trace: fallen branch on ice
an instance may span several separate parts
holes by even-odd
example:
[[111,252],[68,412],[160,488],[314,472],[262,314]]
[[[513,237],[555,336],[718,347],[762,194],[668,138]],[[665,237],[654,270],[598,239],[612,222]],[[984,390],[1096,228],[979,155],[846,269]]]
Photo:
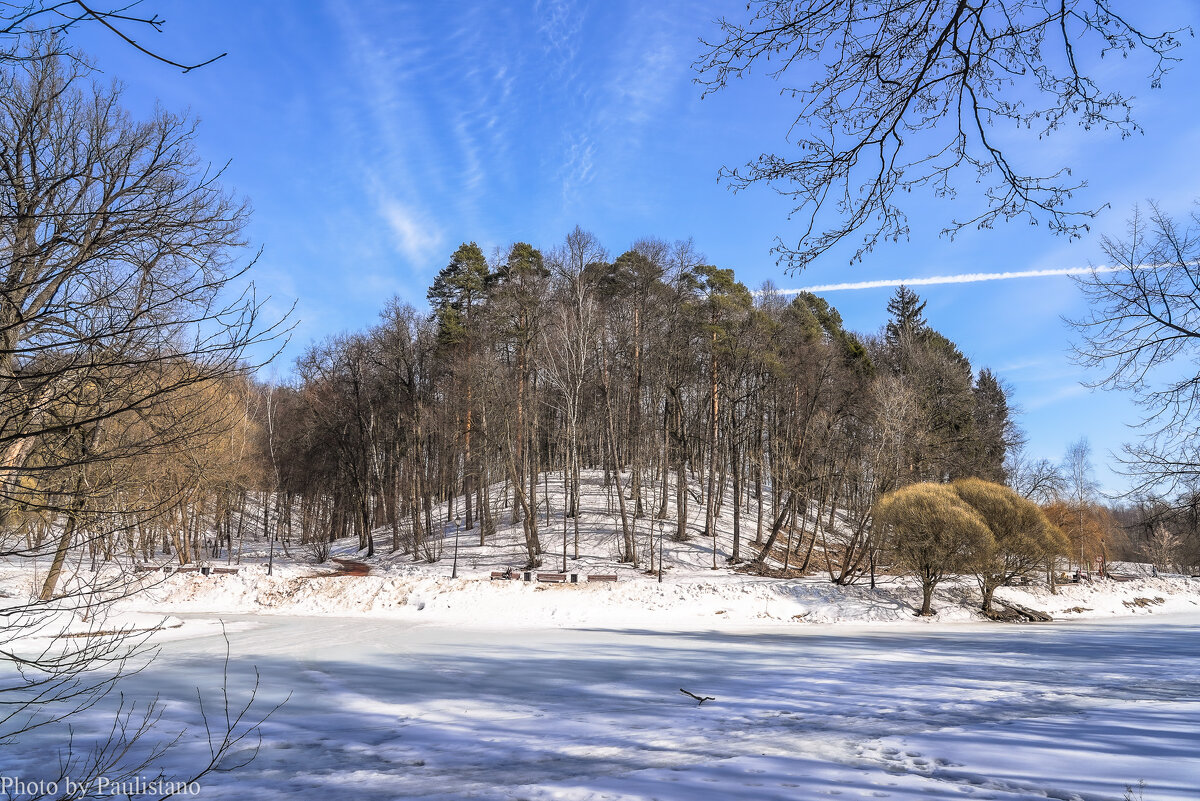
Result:
[[716,700],[715,697],[704,696],[704,697],[699,696],[684,689],[680,688],[680,692],[685,694],[698,701],[698,706],[702,705],[706,701],[711,701]]

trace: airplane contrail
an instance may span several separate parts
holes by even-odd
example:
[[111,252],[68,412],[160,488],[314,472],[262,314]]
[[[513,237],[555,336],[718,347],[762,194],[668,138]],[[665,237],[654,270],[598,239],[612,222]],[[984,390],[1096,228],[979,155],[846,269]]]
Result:
[[[1101,266],[1099,267],[1077,267],[1016,271],[996,273],[967,273],[955,275],[920,277],[901,279],[890,279],[817,285],[800,288],[775,290],[780,294],[789,295],[804,292],[820,292],[869,289],[895,287],[902,285],[911,287],[929,285],[967,283],[1023,278],[1080,275],[1090,274],[1094,272],[1114,272],[1126,269],[1122,266]],[[1137,269],[1151,269],[1150,264]]]

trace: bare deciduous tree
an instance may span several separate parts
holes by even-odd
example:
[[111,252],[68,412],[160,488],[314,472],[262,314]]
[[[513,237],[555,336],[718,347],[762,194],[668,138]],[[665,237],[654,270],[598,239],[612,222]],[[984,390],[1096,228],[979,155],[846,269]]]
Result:
[[119,91],[86,85],[86,73],[75,63],[43,50],[40,56],[16,63],[0,76],[0,255],[0,410],[0,491],[9,510],[13,504],[58,504],[29,494],[19,480],[185,444],[189,427],[142,426],[139,439],[130,439],[134,429],[117,421],[133,413],[146,421],[179,392],[246,371],[243,356],[249,347],[269,341],[278,331],[260,324],[261,303],[242,279],[250,265],[234,263],[248,209],[219,187],[219,173],[200,166],[191,147],[196,123],[161,110],[148,122],[135,122],[120,106]]
[[[81,25],[93,25],[101,27],[130,47],[161,63],[181,69],[185,73],[212,63],[228,54],[221,53],[194,64],[182,63],[154,48],[139,43],[140,34],[148,31],[161,32],[165,21],[154,12],[145,13],[139,8],[145,0],[135,0],[117,3],[76,0],[0,0],[0,62],[24,60],[29,57],[22,50],[21,40],[27,37],[52,36],[60,40],[64,34]],[[64,48],[59,51],[65,55],[68,51]]]
[[1067,485],[1060,466],[1045,458],[1035,459],[1029,456],[1023,443],[1018,443],[1007,455],[1005,462],[1005,471],[1010,486],[1020,495],[1040,504],[1047,504],[1065,494]]
[[[261,326],[260,303],[237,261],[247,209],[219,186],[220,172],[203,168],[193,153],[194,122],[160,110],[148,122],[135,121],[120,105],[119,91],[91,84],[83,61],[62,56],[55,41],[35,39],[21,58],[6,61],[0,74],[0,558],[23,559],[53,555],[45,580],[28,600],[13,600],[1,610],[0,657],[8,666],[0,686],[0,739],[13,738],[35,726],[68,726],[73,715],[99,702],[144,656],[143,633],[105,623],[110,604],[139,590],[141,582],[126,565],[95,570],[101,550],[107,563],[117,543],[130,562],[149,548],[145,528],[189,503],[201,469],[218,472],[209,458],[238,420],[237,386],[251,367],[245,360],[247,348],[272,341],[280,329]],[[92,772],[128,768],[131,749],[152,732],[155,708],[119,706],[111,737],[88,756],[87,746],[67,745],[62,764]],[[226,702],[224,727],[213,725],[212,770],[255,726]],[[92,549],[93,569],[66,569],[70,550]],[[156,731],[147,741],[152,760],[172,741]],[[186,533],[199,537],[203,504],[194,504]],[[42,525],[38,540],[25,536],[31,517]],[[151,467],[170,463],[173,477],[151,475]]]
[[962,0],[751,0],[744,17],[718,19],[719,37],[704,42],[705,50],[694,65],[707,96],[757,69],[782,85],[781,93],[797,104],[797,116],[787,134],[794,152],[762,155],[741,169],[722,169],[722,177],[736,190],[764,182],[791,200],[802,227],[797,244],[778,242],[777,249],[791,269],[800,269],[844,238],[859,233],[858,259],[882,240],[908,237],[910,224],[900,200],[913,189],[926,189],[938,198],[956,198],[959,180],[985,185],[983,206],[947,223],[944,233],[1024,217],[1067,236],[1079,236],[1099,209],[1074,207],[1070,196],[1085,183],[1064,167],[1044,175],[1033,174],[995,130],[1001,125],[1038,140],[1069,124],[1127,136],[1140,130],[1132,115],[1132,98],[1113,89],[1089,61],[1095,53],[1119,57],[1147,53],[1150,86],[1157,86],[1178,57],[1181,36],[1188,27],[1150,34],[1129,20],[1136,4],[1117,0],[991,0],[985,3]]
[[1182,542],[1179,536],[1160,524],[1156,528],[1144,547],[1145,557],[1156,569],[1165,571],[1173,568],[1180,563],[1179,558]]
[[1096,270],[1077,281],[1092,306],[1088,314],[1072,323],[1082,338],[1074,350],[1078,362],[1106,373],[1093,385],[1131,391],[1146,413],[1141,423],[1142,440],[1124,447],[1125,473],[1133,479],[1132,493],[1150,491],[1173,492],[1200,474],[1200,243],[1200,214],[1194,212],[1185,220],[1176,220],[1152,203],[1148,215],[1135,209],[1125,238],[1105,237],[1103,247],[1115,271]]

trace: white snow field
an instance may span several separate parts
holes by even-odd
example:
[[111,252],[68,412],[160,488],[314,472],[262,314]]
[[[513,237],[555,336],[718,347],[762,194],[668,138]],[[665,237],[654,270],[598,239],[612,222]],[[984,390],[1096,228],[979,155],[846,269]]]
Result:
[[[150,667],[120,683],[122,697],[142,705],[157,695],[162,701],[161,739],[188,732],[162,765],[173,779],[209,758],[195,695],[200,687],[210,714],[217,713],[228,632],[233,706],[246,699],[257,666],[263,679],[256,710],[288,700],[262,727],[263,750],[248,767],[203,777],[201,797],[216,799],[350,801],[397,799],[659,799],[663,801],[856,798],[1123,801],[1131,784],[1133,801],[1200,800],[1200,580],[1171,576],[1064,585],[1054,595],[1042,583],[1000,588],[998,598],[1049,612],[1055,623],[1024,626],[989,622],[979,613],[979,591],[968,576],[944,583],[935,595],[936,618],[914,618],[920,592],[911,577],[881,574],[878,585],[834,586],[817,558],[804,577],[778,579],[738,572],[727,563],[733,541],[728,503],[717,525],[716,561],[698,508],[691,511],[688,542],[662,541],[665,582],[648,571],[657,524],[637,520],[638,566],[619,562],[619,520],[599,476],[589,474],[583,495],[578,559],[574,558],[574,524],[562,520],[562,495],[552,480],[543,511],[543,573],[560,570],[565,539],[568,571],[581,574],[578,585],[489,580],[489,572],[522,566],[527,558],[521,526],[505,511],[496,534],[480,546],[477,532],[461,533],[457,577],[452,579],[453,524],[444,523],[440,562],[390,552],[391,532],[376,529],[377,556],[367,559],[350,539],[334,544],[334,556],[361,561],[352,573],[312,563],[306,545],[275,546],[269,576],[267,540],[248,536],[210,562],[231,574],[131,572],[143,586],[100,621],[62,609],[48,632],[164,627],[152,637],[162,650]],[[59,727],[36,730],[0,747],[0,777],[54,778],[66,734]],[[0,606],[37,596],[47,566],[44,559],[0,563]],[[71,720],[77,751],[107,736],[118,694]],[[89,586],[96,580],[81,548],[62,580]],[[742,558],[755,554],[752,507],[744,519]],[[588,574],[617,575],[617,582],[589,583]],[[792,566],[802,561],[804,539],[798,536]],[[715,699],[699,705],[680,689]],[[246,531],[263,530],[251,516]]]
[[[362,615],[444,625],[484,627],[603,627],[700,628],[779,623],[911,623],[921,600],[918,585],[911,577],[881,574],[873,590],[864,576],[853,586],[834,586],[821,563],[824,543],[835,547],[849,534],[841,518],[819,539],[806,577],[790,579],[768,578],[736,571],[726,559],[733,553],[732,496],[730,492],[716,522],[716,560],[711,539],[704,535],[704,505],[693,502],[688,515],[689,540],[678,543],[671,538],[672,519],[665,522],[666,537],[649,517],[633,519],[638,565],[620,561],[619,510],[599,471],[583,471],[578,555],[575,559],[574,520],[564,520],[561,473],[549,475],[539,514],[543,564],[532,573],[565,571],[580,576],[580,584],[559,585],[489,580],[490,572],[522,567],[528,559],[522,526],[507,509],[497,511],[497,532],[480,545],[478,529],[460,532],[456,579],[451,579],[454,544],[453,514],[443,505],[434,510],[441,527],[437,562],[389,550],[392,534],[386,525],[375,529],[376,556],[365,558],[354,537],[334,543],[331,555],[369,563],[370,576],[341,576],[331,564],[312,565],[308,548],[293,543],[287,555],[276,545],[268,576],[266,539],[247,536],[233,551],[211,561],[212,566],[239,572],[219,575],[145,573],[146,593],[121,606],[126,610],[208,614]],[[1043,583],[998,589],[997,598],[1039,609],[1063,620],[1200,611],[1200,579],[1145,576],[1135,581],[1064,585],[1053,595]],[[975,580],[965,577],[943,583],[935,594],[936,623],[984,621]],[[29,576],[30,564],[0,565],[0,585],[17,597],[41,586]],[[743,560],[756,556],[754,502],[743,508],[740,555]],[[804,562],[805,537],[797,536],[789,562],[793,569]],[[588,584],[588,574],[617,575],[617,583]],[[660,547],[666,568],[661,586],[648,568],[658,568]],[[245,530],[259,533],[262,523],[251,514]],[[78,563],[82,581],[90,579],[84,562]],[[645,506],[657,509],[659,495],[651,496]],[[674,501],[668,497],[667,516],[675,515]],[[172,556],[155,555],[160,562],[173,564]],[[501,497],[503,487],[495,485],[492,496]],[[774,554],[781,558],[785,536]],[[810,513],[809,532],[818,525]],[[1132,575],[1138,566],[1124,565]]]
[[[264,726],[259,758],[239,771],[204,777],[200,797],[220,799],[679,799],[1042,799],[1119,800],[1142,779],[1146,801],[1200,798],[1200,613],[1135,618],[1020,626],[970,623],[877,628],[818,625],[667,632],[633,628],[473,629],[424,625],[396,619],[276,616],[237,617],[228,621],[234,695],[241,698],[256,666],[263,675],[262,702],[290,699]],[[145,698],[157,692],[167,702],[162,731],[185,725],[196,731],[195,686],[210,690],[219,683],[225,644],[209,618],[188,618],[164,640],[158,660],[123,685],[125,694]],[[54,742],[43,733],[3,747],[0,773],[31,779],[52,768]],[[110,721],[98,709],[76,720],[77,743],[102,732]],[[699,706],[679,689],[716,699]]]

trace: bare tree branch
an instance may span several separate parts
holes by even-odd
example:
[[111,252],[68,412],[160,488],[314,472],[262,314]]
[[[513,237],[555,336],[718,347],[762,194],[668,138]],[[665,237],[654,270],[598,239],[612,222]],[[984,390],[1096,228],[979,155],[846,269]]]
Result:
[[1080,237],[1100,208],[1075,208],[1072,194],[1086,185],[1065,167],[1047,175],[1029,174],[994,134],[1000,123],[1040,140],[1072,122],[1086,130],[1114,130],[1124,138],[1141,130],[1132,116],[1132,98],[1106,88],[1081,65],[1077,54],[1085,45],[1124,59],[1136,50],[1148,52],[1150,85],[1156,88],[1179,57],[1180,37],[1189,27],[1148,34],[1112,9],[1110,0],[933,0],[751,0],[748,19],[719,18],[720,37],[702,41],[704,52],[693,64],[706,97],[757,70],[781,84],[781,93],[799,106],[786,138],[799,155],[764,154],[740,168],[722,168],[720,176],[735,192],[764,183],[791,200],[801,228],[798,240],[779,239],[775,249],[789,270],[799,270],[850,235],[861,235],[854,258],[859,260],[882,240],[908,238],[911,227],[901,198],[915,190],[928,190],[935,198],[957,199],[959,179],[984,184],[984,208],[951,220],[941,232],[949,236],[966,227],[986,228],[1020,218],[1070,237]]

